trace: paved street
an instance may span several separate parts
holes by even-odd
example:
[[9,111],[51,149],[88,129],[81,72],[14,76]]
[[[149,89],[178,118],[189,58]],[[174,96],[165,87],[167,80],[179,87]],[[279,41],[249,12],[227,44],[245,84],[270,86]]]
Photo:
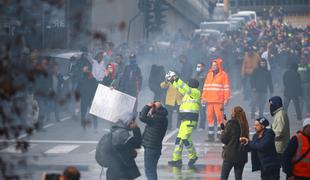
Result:
[[[91,127],[85,131],[81,127],[78,119],[73,119],[68,116],[63,116],[60,123],[51,122],[46,124],[43,132],[37,132],[28,140],[31,144],[29,151],[24,156],[28,156],[28,167],[27,172],[34,172],[30,179],[40,179],[42,173],[46,172],[50,173],[55,172],[59,172],[65,167],[69,165],[76,165],[81,171],[82,175],[82,179],[99,179],[102,168],[98,166],[94,159],[96,144],[102,135],[110,126],[103,121],[99,121],[99,131],[95,132]],[[187,162],[186,151],[184,154],[183,165],[182,169],[168,167],[167,163],[171,158],[174,147],[174,142],[177,130],[167,132],[164,142],[164,145],[158,167],[159,179],[193,179],[216,180],[220,178],[221,165],[222,161],[221,156],[222,144],[218,142],[214,143],[206,143],[207,131],[200,131],[196,130],[193,134],[193,138],[199,158],[195,169],[188,169]],[[252,173],[250,161],[245,165],[244,176],[244,180],[259,179],[259,173]],[[142,175],[139,179],[146,179],[144,175],[143,149],[140,149],[136,160]],[[20,157],[20,152],[16,151],[13,145],[1,150],[1,153],[11,153]],[[292,134],[296,131],[299,125],[291,117],[291,130]],[[235,97],[227,109],[241,101],[240,95],[235,95]],[[230,179],[234,179],[233,170],[230,175]],[[22,135],[20,137],[27,140],[29,138]],[[249,119],[249,125],[252,126],[252,120]],[[284,179],[284,174],[281,174],[281,179]],[[248,107],[244,105],[244,106],[248,111]],[[267,110],[265,115],[268,115]],[[253,129],[250,130],[253,134]],[[103,177],[106,175],[103,172]],[[250,160],[250,152],[249,159]]]

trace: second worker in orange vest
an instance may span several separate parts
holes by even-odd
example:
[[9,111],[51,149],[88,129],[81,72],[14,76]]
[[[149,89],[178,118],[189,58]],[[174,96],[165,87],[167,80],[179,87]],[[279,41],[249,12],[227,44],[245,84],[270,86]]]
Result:
[[220,124],[223,123],[224,113],[223,114],[224,109],[224,105],[229,101],[230,97],[230,84],[229,79],[227,73],[223,70],[222,65],[222,59],[215,59],[212,63],[211,67],[206,77],[201,98],[202,103],[206,103],[207,107],[207,111],[208,127],[209,127],[208,132],[208,137],[209,141],[214,141],[214,135],[216,130],[215,127],[215,116],[217,120],[217,134],[220,135]]

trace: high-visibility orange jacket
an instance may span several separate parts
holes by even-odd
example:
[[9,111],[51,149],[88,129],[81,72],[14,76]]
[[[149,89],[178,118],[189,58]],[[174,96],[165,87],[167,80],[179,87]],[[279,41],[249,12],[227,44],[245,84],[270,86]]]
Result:
[[205,100],[208,103],[224,103],[224,102],[229,100],[230,96],[230,84],[229,79],[227,74],[224,70],[223,72],[222,64],[222,60],[220,59],[215,59],[214,61],[216,62],[219,68],[219,72],[215,75],[214,74],[211,67],[206,77],[201,98],[201,100]]
[[[293,166],[292,171],[293,175],[299,177],[303,177],[310,178],[310,153],[308,153],[304,158],[295,164]],[[294,155],[293,160],[294,161],[298,160],[302,155],[306,153],[309,148],[310,144],[308,138],[308,137],[301,133],[299,133],[296,135],[298,142],[298,147]]]

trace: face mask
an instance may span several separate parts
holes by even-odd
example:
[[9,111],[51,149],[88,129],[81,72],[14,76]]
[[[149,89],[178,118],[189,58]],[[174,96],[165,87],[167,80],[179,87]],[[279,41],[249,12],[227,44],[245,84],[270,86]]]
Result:
[[199,72],[201,72],[201,67],[196,67],[196,71]]

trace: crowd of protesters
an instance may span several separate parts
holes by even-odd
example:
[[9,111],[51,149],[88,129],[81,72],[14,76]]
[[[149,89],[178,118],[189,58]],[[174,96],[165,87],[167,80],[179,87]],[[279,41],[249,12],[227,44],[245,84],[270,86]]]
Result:
[[[281,165],[289,178],[302,179],[310,178],[309,171],[309,118],[303,122],[303,132],[300,132],[290,140],[290,134],[289,119],[300,121],[310,113],[310,51],[309,47],[310,26],[304,29],[291,27],[281,21],[260,21],[256,24],[247,25],[237,30],[225,32],[220,38],[191,35],[186,36],[180,29],[176,35],[162,34],[161,40],[171,42],[168,47],[162,48],[160,44],[153,43],[145,44],[140,44],[131,48],[125,45],[115,48],[110,44],[98,48],[92,52],[86,48],[81,48],[82,54],[77,64],[71,69],[72,79],[72,90],[78,94],[80,101],[81,125],[85,130],[90,123],[87,117],[87,113],[93,99],[96,88],[99,83],[121,91],[137,98],[134,113],[138,112],[137,105],[143,85],[143,74],[137,62],[138,56],[145,57],[156,54],[175,66],[178,62],[181,67],[175,70],[173,81],[165,79],[165,69],[172,68],[153,63],[149,78],[149,86],[154,95],[155,103],[151,103],[144,107],[140,115],[141,121],[147,124],[144,134],[141,141],[140,131],[133,121],[134,115],[122,118],[118,125],[112,126],[112,130],[117,132],[119,128],[135,129],[137,136],[130,150],[138,148],[142,145],[146,148],[145,157],[146,175],[151,179],[157,179],[156,169],[158,160],[160,156],[161,144],[166,128],[171,129],[173,120],[172,115],[174,110],[178,110],[177,127],[180,131],[176,141],[176,148],[173,155],[173,160],[170,165],[177,166],[182,164],[182,150],[184,144],[189,152],[189,165],[193,165],[198,160],[190,135],[199,122],[199,128],[204,129],[207,121],[209,127],[208,132],[210,141],[214,141],[214,135],[216,131],[219,139],[225,144],[223,154],[222,179],[227,179],[231,168],[235,169],[236,179],[241,179],[244,166],[247,161],[247,152],[252,151],[252,165],[253,171],[260,170],[262,179],[279,179]],[[23,67],[22,72],[33,72],[27,78],[32,79],[32,85],[27,89],[27,93],[33,93],[39,108],[38,128],[40,129],[50,116],[50,112],[55,112],[55,119],[59,121],[59,103],[57,96],[60,92],[66,77],[59,73],[59,66],[48,58],[36,59],[28,54],[30,50],[20,44],[15,49],[3,44],[1,48],[1,67],[7,67],[6,62],[19,56],[29,60],[31,65],[18,61],[13,68]],[[250,141],[247,121],[244,110],[239,106],[233,108],[230,121],[224,119],[223,106],[230,101],[232,94],[238,94],[242,90],[245,101],[251,106],[251,119],[255,119],[254,126],[256,133]],[[266,128],[269,124],[263,113],[269,96],[270,114],[274,118],[271,129]],[[129,178],[134,178],[140,175],[130,151],[127,149],[130,167],[134,169],[134,174],[130,174]],[[119,169],[111,167],[108,171],[108,175],[112,179],[117,175],[122,175],[126,178],[126,172],[119,174]],[[289,105],[292,99],[297,114],[288,118],[287,114]],[[185,109],[195,105],[193,114],[185,114]],[[161,119],[164,124],[151,124],[154,119]],[[18,75],[10,73],[8,79],[19,79]],[[92,123],[96,130],[98,121],[95,116]],[[163,109],[159,102],[163,103],[167,109]],[[126,141],[120,145],[131,145]],[[256,117],[256,107],[260,113]],[[189,130],[182,134],[182,129]],[[217,120],[217,130],[214,116]],[[120,168],[126,169],[126,164]],[[127,146],[118,146],[122,149]],[[156,136],[154,141],[151,136]],[[34,49],[31,54],[35,53]],[[35,76],[31,77],[34,72]]]
[[[190,135],[197,124],[198,118],[193,114],[187,116],[184,112],[189,109],[199,113],[200,128],[205,128],[204,121],[211,125],[215,122],[210,122],[210,116],[217,115],[218,125],[223,124],[217,130],[219,139],[224,145],[221,178],[228,179],[230,170],[234,167],[236,179],[242,179],[242,173],[247,160],[247,152],[251,152],[252,166],[253,171],[261,171],[261,179],[280,179],[280,168],[287,174],[288,179],[306,179],[310,177],[308,171],[309,161],[309,120],[305,119],[303,123],[303,130],[290,139],[290,132],[289,119],[300,121],[309,114],[309,85],[310,81],[309,70],[309,27],[302,29],[294,28],[276,21],[271,24],[264,21],[254,26],[247,26],[237,31],[229,31],[220,40],[196,37],[198,36],[187,37],[181,32],[171,40],[172,44],[162,52],[155,44],[151,49],[153,54],[162,53],[164,57],[177,60],[181,65],[179,69],[173,68],[175,72],[170,71],[164,76],[165,68],[158,64],[152,64],[149,79],[149,86],[154,95],[154,100],[163,102],[167,108],[164,114],[168,117],[167,129],[171,129],[173,109],[178,110],[177,125],[179,133],[176,139],[176,147],[173,154],[173,160],[167,163],[172,166],[180,167],[182,163],[182,152],[183,146],[187,147],[189,158],[188,166],[193,166],[198,159]],[[249,127],[244,110],[239,106],[234,107],[231,113],[231,119],[220,121],[223,117],[221,109],[231,98],[230,94],[214,93],[211,98],[220,97],[220,101],[212,101],[204,103],[211,91],[218,90],[220,86],[222,90],[229,89],[237,95],[242,89],[244,98],[251,108],[251,119],[254,119],[254,128],[256,132],[250,141]],[[148,139],[152,136],[160,136],[162,128],[154,124],[156,118],[160,118],[163,114],[159,111],[157,116],[153,110],[154,104],[149,104],[142,109],[140,119],[148,125],[142,138]],[[145,166],[146,174],[149,179],[156,177],[156,165],[160,156],[159,149],[145,152]],[[296,116],[288,117],[287,113],[290,100],[295,104]],[[272,124],[264,115],[265,104],[269,104],[270,114],[273,118]],[[194,93],[196,89],[200,89],[202,96],[197,107]],[[214,83],[216,76],[222,77],[218,82]],[[208,110],[214,102],[217,107]],[[282,103],[282,98],[274,95],[279,95],[283,97],[285,103]],[[215,132],[215,128],[207,130]],[[208,140],[214,141],[214,136]],[[161,136],[155,140],[162,140]],[[255,114],[258,109],[258,116]],[[147,149],[150,148],[144,143]],[[186,124],[186,128],[181,125]],[[270,124],[272,128],[267,128]]]

